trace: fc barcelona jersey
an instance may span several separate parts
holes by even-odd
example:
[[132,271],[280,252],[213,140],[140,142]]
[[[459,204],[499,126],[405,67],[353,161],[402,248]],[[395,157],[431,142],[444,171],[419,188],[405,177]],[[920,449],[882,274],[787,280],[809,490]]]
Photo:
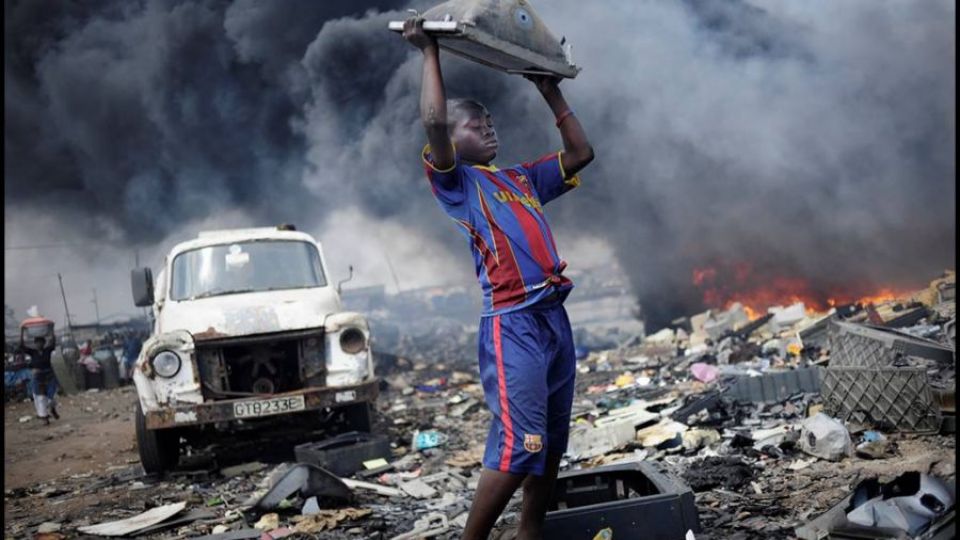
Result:
[[522,163],[505,169],[489,166],[462,164],[458,154],[453,166],[444,171],[434,167],[428,144],[421,154],[434,195],[442,209],[454,220],[470,245],[475,264],[476,273],[483,292],[483,316],[491,316],[517,310],[532,305],[554,293],[568,294],[573,285],[562,273],[567,263],[560,258],[542,206],[580,184],[579,177],[566,175],[560,160],[560,152],[549,154],[535,161]]

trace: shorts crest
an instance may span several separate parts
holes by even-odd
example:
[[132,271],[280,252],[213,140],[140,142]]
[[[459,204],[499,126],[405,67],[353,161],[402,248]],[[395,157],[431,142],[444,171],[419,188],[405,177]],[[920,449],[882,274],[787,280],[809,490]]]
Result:
[[542,436],[538,434],[524,434],[524,447],[527,451],[532,453],[536,453],[541,451],[543,447],[542,440]]

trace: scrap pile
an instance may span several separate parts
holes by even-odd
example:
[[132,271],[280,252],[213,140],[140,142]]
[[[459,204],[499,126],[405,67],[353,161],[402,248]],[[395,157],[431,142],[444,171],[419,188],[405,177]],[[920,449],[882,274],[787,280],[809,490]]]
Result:
[[[841,501],[863,479],[892,482],[906,471],[923,474],[923,482],[912,482],[910,495],[921,499],[930,485],[948,494],[915,515],[908,512],[897,523],[911,522],[899,531],[873,531],[877,538],[908,538],[953,526],[955,393],[955,278],[952,271],[912,297],[877,305],[842,306],[822,314],[809,312],[802,304],[773,308],[764,316],[751,319],[742,305],[696,315],[648,336],[642,344],[592,354],[582,364],[569,459],[575,468],[629,460],[654,461],[684,480],[695,491],[704,538],[806,538],[806,522]],[[835,519],[817,533],[841,538],[847,522]],[[864,511],[852,504],[847,511],[865,524]]]
[[[788,306],[751,319],[742,305],[696,315],[646,337],[606,351],[594,351],[580,361],[569,448],[547,524],[568,531],[581,527],[576,537],[630,538],[629,522],[654,514],[658,525],[696,539],[859,538],[945,538],[954,531],[955,467],[954,278],[952,273],[912,298],[873,306],[844,306],[823,314],[810,313],[801,305]],[[475,366],[434,349],[433,355],[379,355],[377,372],[384,380],[379,404],[380,424],[373,434],[332,434],[296,447],[278,465],[256,452],[230,464],[200,459],[161,479],[144,477],[135,464],[100,478],[75,478],[6,495],[8,508],[15,512],[7,534],[60,538],[77,531],[100,535],[121,530],[145,538],[448,538],[460,536],[477,482],[489,418]],[[494,537],[510,539],[521,509],[519,492],[506,510]],[[599,508],[610,531],[573,517],[572,507],[589,517],[591,504]],[[52,515],[28,511],[44,499],[59,504]],[[438,327],[442,349],[462,345]],[[673,514],[655,505],[669,495]],[[98,507],[83,507],[79,501],[97,496]]]

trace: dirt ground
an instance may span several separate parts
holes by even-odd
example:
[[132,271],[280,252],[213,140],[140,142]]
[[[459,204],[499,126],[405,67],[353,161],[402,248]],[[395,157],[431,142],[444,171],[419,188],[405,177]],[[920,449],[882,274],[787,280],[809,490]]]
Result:
[[[4,490],[22,488],[77,474],[101,474],[113,468],[139,463],[136,450],[133,415],[136,396],[132,385],[109,391],[101,391],[58,397],[59,420],[52,420],[49,426],[36,419],[34,405],[28,401],[6,404],[4,411]],[[30,418],[25,422],[19,422],[23,418]]]

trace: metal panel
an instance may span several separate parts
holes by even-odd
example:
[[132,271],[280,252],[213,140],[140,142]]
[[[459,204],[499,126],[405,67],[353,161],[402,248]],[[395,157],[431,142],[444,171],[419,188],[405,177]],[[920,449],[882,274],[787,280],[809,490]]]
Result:
[[893,431],[925,433],[936,433],[940,427],[940,409],[935,400],[924,368],[876,368],[832,367],[821,371],[821,392],[826,412],[841,420],[868,424]]
[[[557,40],[526,0],[449,0],[424,12],[424,30],[437,38],[440,47],[476,62],[511,73],[537,73],[550,74],[574,79],[580,70],[572,61],[569,44]],[[403,21],[391,21],[387,28],[399,32],[403,29]]]

